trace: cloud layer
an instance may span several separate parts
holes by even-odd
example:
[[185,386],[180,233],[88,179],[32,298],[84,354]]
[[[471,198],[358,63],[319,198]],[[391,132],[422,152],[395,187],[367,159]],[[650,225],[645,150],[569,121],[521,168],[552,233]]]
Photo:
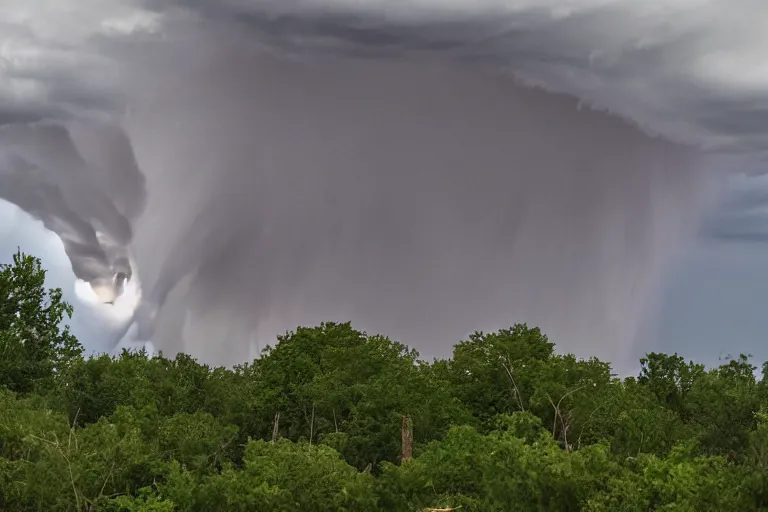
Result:
[[390,333],[432,355],[444,355],[455,340],[473,328],[494,328],[522,319],[542,326],[566,349],[620,359],[625,357],[660,272],[684,236],[693,231],[718,171],[759,171],[766,146],[765,116],[768,73],[760,53],[767,5],[753,1],[672,0],[640,3],[614,0],[437,2],[261,1],[80,1],[8,0],[0,11],[0,195],[36,216],[61,237],[76,273],[109,298],[115,273],[140,275],[144,294],[132,333],[167,351],[186,350],[218,363],[247,358],[253,345],[299,323],[350,318],[369,329]]

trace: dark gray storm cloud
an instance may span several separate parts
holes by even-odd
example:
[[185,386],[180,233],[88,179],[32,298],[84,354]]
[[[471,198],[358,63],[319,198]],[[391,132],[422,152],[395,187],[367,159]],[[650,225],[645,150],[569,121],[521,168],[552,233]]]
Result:
[[[99,288],[111,287],[113,272],[130,273],[127,248],[132,238],[131,222],[142,209],[144,198],[143,176],[136,166],[130,143],[124,133],[116,126],[72,123],[66,126],[56,123],[36,122],[0,126],[0,156],[3,162],[0,166],[0,197],[14,203],[43,222],[46,227],[60,236],[77,277],[92,283]],[[106,291],[105,300],[114,300]]]
[[[615,359],[621,366],[664,265],[695,230],[719,173],[733,170],[735,161],[710,152],[714,147],[742,155],[765,148],[752,111],[745,113],[742,100],[761,76],[724,77],[731,53],[748,55],[742,40],[725,41],[725,16],[711,3],[693,8],[671,0],[667,9],[639,7],[622,2],[586,1],[568,11],[551,2],[436,4],[425,0],[407,8],[383,3],[230,1],[224,2],[163,1],[62,4],[58,13],[43,13],[41,2],[13,0],[0,19],[17,29],[0,47],[0,71],[10,85],[0,92],[0,195],[38,218],[61,237],[76,275],[111,300],[124,276],[141,284],[141,299],[127,337],[150,340],[167,352],[185,350],[215,363],[232,363],[252,355],[252,347],[297,324],[350,319],[363,328],[398,337],[430,356],[448,355],[451,345],[473,328],[494,329],[519,320],[542,326],[563,349]],[[691,14],[676,27],[665,22],[671,14]],[[725,55],[714,60],[705,49],[720,45]],[[753,19],[744,19],[743,32],[758,33]]]

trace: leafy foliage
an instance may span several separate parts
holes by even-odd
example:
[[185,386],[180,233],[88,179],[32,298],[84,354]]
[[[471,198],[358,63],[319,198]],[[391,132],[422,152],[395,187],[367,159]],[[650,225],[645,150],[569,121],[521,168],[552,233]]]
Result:
[[29,392],[37,386],[44,385],[50,381],[54,371],[65,371],[70,363],[82,354],[82,348],[66,327],[61,329],[63,319],[71,317],[72,307],[62,300],[61,289],[45,289],[45,274],[40,260],[20,252],[14,253],[12,264],[0,264],[0,385],[15,391]]
[[[617,378],[605,362],[560,353],[540,330],[521,324],[493,333],[478,332],[456,345],[451,359],[426,363],[402,343],[356,330],[348,323],[326,323],[285,333],[256,360],[230,369],[209,367],[182,353],[171,359],[136,353],[86,358],[63,322],[72,312],[57,290],[45,289],[45,274],[38,259],[19,253],[0,270],[0,509],[16,511],[128,512],[303,511],[402,511],[448,509],[470,511],[768,511],[768,379],[757,380],[750,356],[741,355],[709,370],[676,354],[646,354],[639,377]],[[400,461],[402,417],[413,425],[414,457]]]

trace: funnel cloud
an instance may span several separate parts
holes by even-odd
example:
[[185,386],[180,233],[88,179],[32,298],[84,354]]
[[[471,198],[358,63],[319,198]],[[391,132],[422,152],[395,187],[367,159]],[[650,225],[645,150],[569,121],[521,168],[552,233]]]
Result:
[[[61,3],[58,24],[36,2],[13,0],[0,16],[11,34],[0,48],[8,87],[0,86],[0,196],[39,219],[61,238],[76,277],[89,283],[101,302],[114,302],[127,283],[141,283],[135,313],[114,330],[115,340],[149,341],[168,354],[183,350],[215,364],[233,364],[253,356],[280,331],[326,320],[351,320],[359,327],[399,338],[429,357],[449,356],[452,345],[473,329],[495,329],[521,321],[541,326],[562,349],[626,364],[664,268],[695,230],[723,175],[760,160],[766,134],[756,128],[757,75],[724,79],[709,47],[725,47],[716,7],[705,2],[681,28],[662,23],[671,12],[692,12],[679,1],[659,10],[622,2],[585,2],[569,11],[521,2],[515,7],[490,1],[465,7],[422,0],[406,10],[383,3],[297,2],[281,6],[268,2],[161,2]],[[727,48],[747,59],[738,40]]]

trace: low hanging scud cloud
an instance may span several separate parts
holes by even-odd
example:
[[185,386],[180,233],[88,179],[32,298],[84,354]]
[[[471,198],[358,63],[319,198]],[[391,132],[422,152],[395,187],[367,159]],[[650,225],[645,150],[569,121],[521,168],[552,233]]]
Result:
[[30,213],[61,237],[77,278],[89,283],[99,301],[113,303],[127,281],[136,307],[114,334],[149,341],[167,353],[184,350],[213,363],[234,363],[253,356],[253,344],[299,324],[351,319],[360,327],[397,337],[429,356],[447,356],[453,343],[472,329],[491,329],[522,321],[541,326],[562,349],[622,362],[630,356],[638,326],[666,263],[697,226],[701,212],[724,172],[759,170],[767,140],[768,66],[760,53],[768,41],[768,4],[751,0],[579,1],[529,0],[297,1],[5,0],[0,7],[0,196]]

